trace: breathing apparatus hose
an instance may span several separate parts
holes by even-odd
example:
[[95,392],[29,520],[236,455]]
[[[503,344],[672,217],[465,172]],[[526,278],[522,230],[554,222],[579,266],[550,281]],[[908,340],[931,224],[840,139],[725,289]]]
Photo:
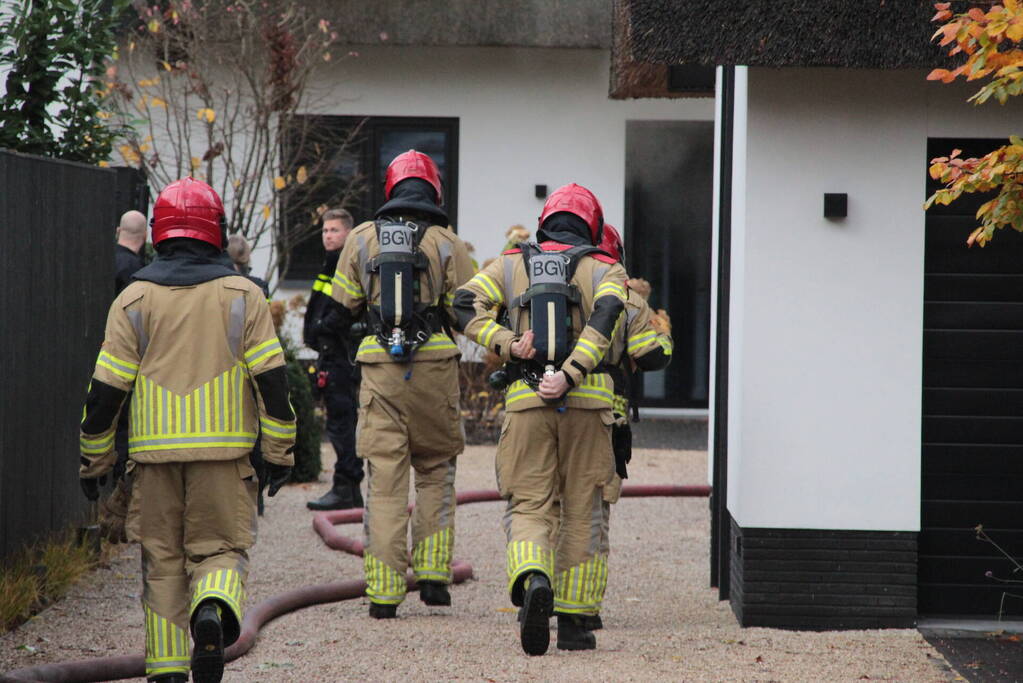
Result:
[[[363,580],[348,580],[332,583],[311,585],[275,595],[247,610],[243,620],[240,638],[225,651],[226,661],[231,661],[244,655],[254,646],[258,633],[263,626],[281,616],[310,606],[364,597],[366,585]],[[60,662],[19,669],[0,676],[0,681],[28,681],[78,683],[115,680],[145,676],[145,662],[143,656],[133,655]],[[363,555],[363,542],[340,534],[334,525],[362,522],[363,508],[347,510],[321,512],[314,515],[313,526],[328,547],[359,556]],[[708,497],[711,487],[703,485],[624,485],[621,497]],[[496,490],[476,490],[459,493],[456,500],[459,505],[503,500]],[[452,583],[462,583],[473,576],[472,566],[465,561],[454,560],[452,564]],[[418,588],[411,576],[407,579],[410,592]]]

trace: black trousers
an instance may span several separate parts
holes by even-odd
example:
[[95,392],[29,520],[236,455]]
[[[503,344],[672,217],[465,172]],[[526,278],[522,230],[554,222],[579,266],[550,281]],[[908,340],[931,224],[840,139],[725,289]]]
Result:
[[359,384],[358,368],[350,365],[344,360],[325,359],[321,356],[318,370],[327,372],[327,384],[323,389],[323,397],[326,409],[326,432],[337,456],[334,472],[334,485],[342,484],[346,480],[357,483],[361,482],[364,476],[362,460],[357,457],[356,448],[357,400]]

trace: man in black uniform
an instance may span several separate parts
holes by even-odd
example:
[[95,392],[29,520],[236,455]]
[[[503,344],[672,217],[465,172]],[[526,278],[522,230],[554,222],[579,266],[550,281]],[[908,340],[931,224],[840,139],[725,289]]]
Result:
[[115,295],[120,293],[131,281],[134,273],[146,265],[143,250],[146,240],[147,225],[145,215],[132,209],[122,215],[116,232],[117,244],[115,248]]
[[331,298],[332,282],[341,250],[354,223],[352,216],[343,209],[330,209],[322,215],[322,238],[326,253],[324,264],[311,292],[304,321],[303,335],[305,345],[319,353],[315,381],[323,397],[327,414],[326,427],[328,436],[337,456],[331,489],[318,499],[307,502],[307,508],[315,510],[330,510],[364,507],[360,484],[364,476],[362,460],[357,457],[355,436],[359,379],[358,369],[352,360],[347,333],[352,321],[348,311]]

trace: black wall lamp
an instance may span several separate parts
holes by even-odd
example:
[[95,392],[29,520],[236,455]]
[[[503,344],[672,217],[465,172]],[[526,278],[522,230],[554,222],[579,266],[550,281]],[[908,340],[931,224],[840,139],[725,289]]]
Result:
[[824,193],[824,218],[843,218],[847,217],[848,203],[848,197],[847,193]]
[[546,184],[535,184],[535,197],[539,199],[546,199],[548,195],[548,190]]

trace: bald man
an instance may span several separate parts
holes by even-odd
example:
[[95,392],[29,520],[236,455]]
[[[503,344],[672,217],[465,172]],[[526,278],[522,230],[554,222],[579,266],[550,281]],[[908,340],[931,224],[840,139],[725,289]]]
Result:
[[147,225],[145,216],[138,211],[130,210],[122,215],[116,231],[117,245],[115,251],[115,295],[119,294],[131,281],[133,274],[145,265],[143,250],[146,240]]

